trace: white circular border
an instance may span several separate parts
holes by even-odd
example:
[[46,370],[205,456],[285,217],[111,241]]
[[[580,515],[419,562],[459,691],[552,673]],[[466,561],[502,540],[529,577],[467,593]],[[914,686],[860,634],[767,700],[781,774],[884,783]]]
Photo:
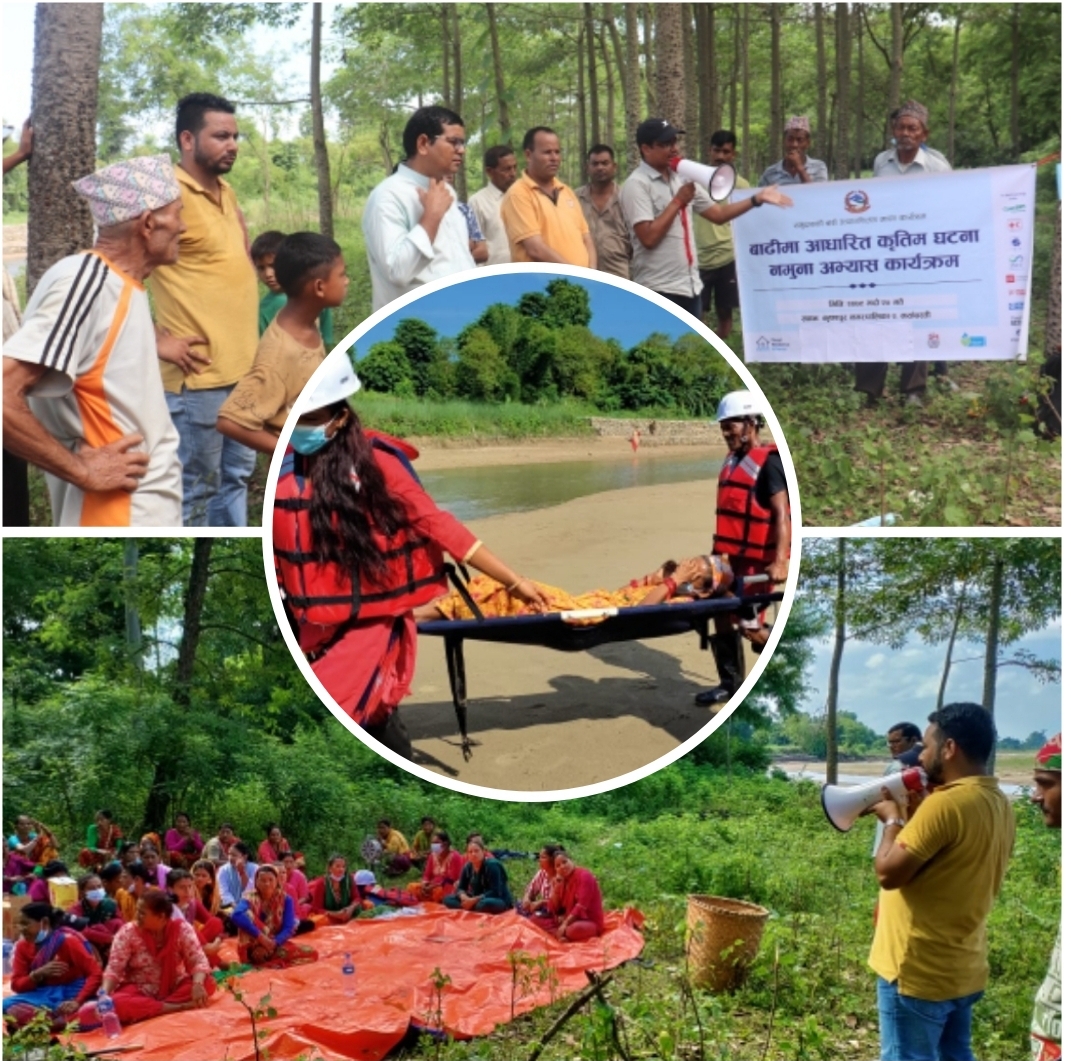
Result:
[[[717,350],[752,392],[761,397],[767,424],[783,459],[790,496],[792,537],[789,574],[778,618],[759,660],[729,703],[711,721],[670,752],[633,771],[594,784],[568,789],[541,791],[494,789],[448,778],[405,759],[372,738],[339,707],[313,672],[294,637],[280,597],[275,571],[272,535],[274,497],[286,445],[283,440],[288,440],[298,418],[297,403],[286,420],[269,467],[262,519],[262,542],[267,583],[279,629],[304,677],[331,713],[353,735],[381,757],[421,779],[454,792],[498,800],[535,803],[578,798],[604,793],[639,780],[673,763],[714,733],[745,699],[762,674],[783,633],[794,598],[799,571],[802,536],[802,523],[798,485],[785,436],[760,387],[744,364],[717,335],[702,322],[662,296],[631,281],[605,273],[573,266],[541,263],[515,264],[488,267],[455,275],[424,285],[381,308],[348,333],[334,348],[348,348],[375,326],[430,293],[483,278],[511,274],[567,276],[616,286],[676,316]],[[304,393],[326,375],[326,359],[307,384]]]

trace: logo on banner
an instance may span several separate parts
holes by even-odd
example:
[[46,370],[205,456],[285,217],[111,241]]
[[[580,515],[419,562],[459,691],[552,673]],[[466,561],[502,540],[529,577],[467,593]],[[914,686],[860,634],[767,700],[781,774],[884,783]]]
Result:
[[1014,274],[1006,274],[1006,283],[1010,284],[1015,282],[1015,278]]
[[1018,220],[1009,220],[1007,224],[1008,229],[1012,231],[1017,231],[1022,229],[1022,222]]
[[965,347],[984,347],[987,345],[985,336],[971,336],[965,332],[961,337],[960,344]]
[[849,213],[856,214],[864,213],[870,209],[870,203],[869,198],[866,192],[862,190],[854,190],[849,192],[845,195],[844,204],[845,208]]
[[938,333],[929,333],[928,338],[928,347],[931,349],[937,349],[940,345],[940,337]]
[[1007,213],[1012,212],[1019,213],[1024,212],[1026,208],[1025,203],[1021,203],[1017,204],[1003,206],[1003,212]]
[[1008,309],[1012,311],[1022,311],[1024,308],[1024,301],[1016,301],[1014,302],[1008,302]]
[[760,336],[756,341],[756,349],[760,351],[769,351],[769,340],[764,336]]
[[1018,237],[1012,237],[1011,242],[1012,247],[1020,247],[1022,243],[1021,239]]
[[1012,326],[1017,326],[1021,325],[1022,317],[1013,317],[1009,319]]
[[1024,259],[1022,255],[1017,255],[1009,258],[1009,266],[1012,268],[1016,268],[1022,266],[1024,262]]

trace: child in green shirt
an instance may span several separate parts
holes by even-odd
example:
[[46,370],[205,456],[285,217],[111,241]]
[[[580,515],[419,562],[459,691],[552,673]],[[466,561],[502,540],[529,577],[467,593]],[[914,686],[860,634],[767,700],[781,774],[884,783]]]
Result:
[[[259,278],[269,291],[260,301],[258,317],[258,334],[263,335],[269,325],[285,304],[286,295],[279,284],[275,274],[274,263],[280,245],[287,236],[278,230],[270,230],[259,235],[251,245],[250,254]],[[319,317],[319,328],[326,350],[330,351],[334,345],[333,324],[331,310],[325,308]]]

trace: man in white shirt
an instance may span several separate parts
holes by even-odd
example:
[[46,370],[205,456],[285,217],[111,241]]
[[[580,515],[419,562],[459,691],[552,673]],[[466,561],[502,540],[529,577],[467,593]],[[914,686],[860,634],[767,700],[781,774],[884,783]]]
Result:
[[178,260],[180,238],[185,229],[180,189],[169,158],[160,154],[121,161],[74,182],[74,190],[87,201],[99,234],[93,249],[58,260],[41,278],[28,305],[21,328],[4,343],[4,448],[46,472],[54,526],[99,526],[176,527],[181,525],[182,470],[178,455],[179,439],[165,401],[145,280],[153,269]]
[[427,282],[477,267],[469,248],[469,230],[447,178],[461,169],[465,148],[465,131],[462,117],[445,107],[431,106],[415,110],[403,132],[403,146],[407,156],[395,172],[374,188],[364,209],[362,224],[372,280],[373,312]]
[[489,256],[483,264],[490,265],[508,264],[511,260],[509,241],[500,213],[501,204],[506,192],[517,178],[517,162],[514,150],[508,145],[496,145],[489,148],[484,154],[484,168],[489,183],[470,197],[468,205],[472,208],[487,242]]
[[[929,134],[927,108],[917,101],[911,100],[901,105],[891,116],[895,146],[881,153],[875,158],[873,169],[875,177],[902,176],[951,172],[952,166],[940,152],[925,145]],[[868,405],[875,406],[882,396],[889,364],[884,362],[858,362],[855,367],[855,389],[868,394]],[[919,404],[926,388],[928,366],[926,361],[909,361],[901,364],[900,390],[907,404]],[[935,367],[937,380],[951,390],[959,390],[949,379],[947,362],[936,362]]]

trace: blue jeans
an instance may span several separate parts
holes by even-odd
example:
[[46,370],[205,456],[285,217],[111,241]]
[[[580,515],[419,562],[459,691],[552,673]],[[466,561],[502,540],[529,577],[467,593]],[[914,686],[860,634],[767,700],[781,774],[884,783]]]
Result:
[[179,457],[183,467],[183,522],[185,526],[243,527],[247,525],[247,486],[256,464],[256,451],[227,438],[216,430],[216,419],[220,408],[233,390],[233,386],[200,390],[183,389],[177,394],[166,392],[167,404],[180,439]]
[[896,983],[877,978],[877,1003],[880,1029],[881,1061],[975,1061],[971,1046],[971,1023],[973,1006],[982,998],[982,992],[944,1001],[929,1001],[899,994]]

